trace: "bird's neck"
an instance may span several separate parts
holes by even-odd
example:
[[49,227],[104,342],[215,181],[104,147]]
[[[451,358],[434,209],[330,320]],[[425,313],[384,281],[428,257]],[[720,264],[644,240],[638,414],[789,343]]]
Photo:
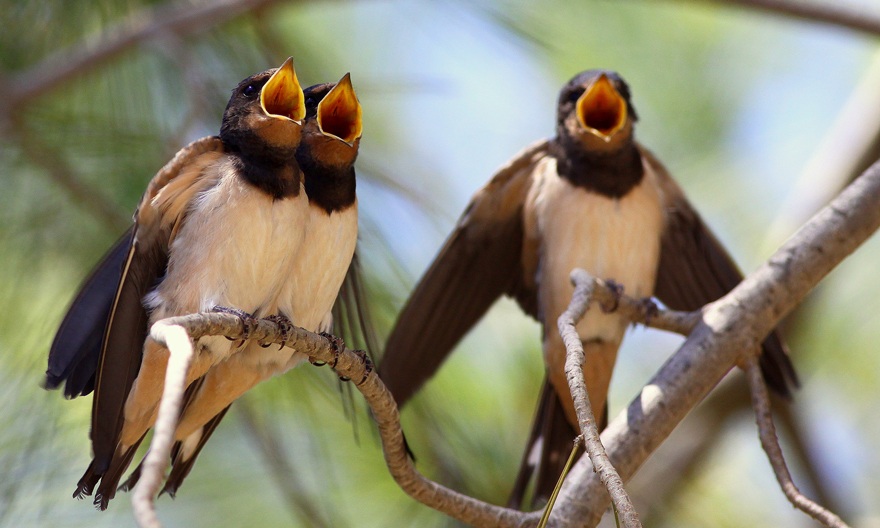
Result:
[[314,204],[323,209],[329,214],[346,209],[354,204],[356,199],[356,179],[354,167],[350,165],[339,167],[329,166],[316,163],[310,157],[300,160],[305,177],[304,185],[310,204]]
[[299,195],[302,179],[302,173],[293,155],[288,157],[275,155],[267,156],[239,151],[235,154],[237,167],[244,179],[261,190],[278,200]]
[[560,176],[567,179],[573,184],[591,191],[614,198],[620,198],[640,183],[644,175],[644,171],[639,150],[634,141],[629,141],[618,149],[601,152],[589,151],[573,139],[557,138],[554,153],[557,160],[557,169]]

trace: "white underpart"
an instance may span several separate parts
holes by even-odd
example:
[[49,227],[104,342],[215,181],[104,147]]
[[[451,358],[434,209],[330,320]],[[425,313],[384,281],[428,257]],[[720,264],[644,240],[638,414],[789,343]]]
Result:
[[[278,293],[289,279],[293,262],[302,248],[309,219],[309,207],[302,187],[298,196],[277,200],[233,174],[231,167],[220,166],[223,175],[218,184],[197,197],[183,226],[171,246],[167,277],[147,299],[148,306],[155,309],[151,316],[151,322],[168,316],[210,310],[216,306],[236,308],[260,317],[275,313]],[[209,337],[200,340],[200,347],[208,347],[218,361],[228,356],[232,343],[223,337]]]
[[[541,241],[539,265],[536,278],[539,285],[539,305],[547,334],[555,333],[557,319],[570,303],[573,289],[568,276],[573,268],[582,268],[600,278],[614,280],[623,285],[626,293],[636,296],[651,295],[654,287],[663,222],[660,194],[654,174],[645,166],[646,175],[640,184],[620,199],[611,198],[577,187],[556,174],[556,159],[547,157],[537,167],[537,180],[527,200],[534,205],[525,211],[533,211],[534,217],[526,218],[527,237],[536,237]],[[628,322],[615,314],[606,314],[592,307],[576,327],[583,342],[595,339],[608,342],[620,341]]]
[[[331,310],[351,262],[357,239],[357,203],[343,211],[330,214],[315,206],[310,207],[307,231],[300,250],[290,262],[285,274],[286,280],[277,301],[277,311],[289,317],[294,324],[311,331],[329,331],[332,323]],[[188,410],[177,436],[183,438],[183,456],[186,460],[193,455],[204,431],[200,426],[191,433],[187,418],[198,424],[204,423],[256,383],[287,371],[307,359],[306,355],[286,346],[280,350],[274,345],[264,348],[255,343],[249,343],[243,350],[207,374],[201,392],[210,392],[215,395],[207,400],[200,399]]]
[[[302,251],[294,262],[291,277],[285,287],[279,300],[279,311],[287,315],[294,324],[311,331],[332,331],[331,310],[352,260],[357,240],[357,201],[352,206],[344,210],[331,213],[312,205],[310,226],[305,238]],[[304,359],[302,355],[296,354],[290,361],[285,370],[291,368]]]

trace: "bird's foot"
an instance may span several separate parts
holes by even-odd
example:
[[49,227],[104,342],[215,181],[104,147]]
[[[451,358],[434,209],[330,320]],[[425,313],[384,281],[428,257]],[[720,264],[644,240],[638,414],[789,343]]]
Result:
[[624,286],[616,281],[610,279],[605,281],[605,284],[612,294],[612,299],[611,303],[603,303],[599,305],[604,313],[611,313],[617,310],[621,298],[624,292]]
[[[329,341],[334,353],[334,358],[330,367],[335,369],[339,356],[344,349],[345,345],[342,339],[326,332],[320,332],[319,335],[320,335]],[[326,362],[312,360],[310,357],[310,362],[315,366],[322,366],[326,364]]]
[[[286,316],[280,313],[275,315],[271,315],[265,318],[267,320],[276,324],[279,328],[282,338],[279,348],[280,350],[286,346],[290,336],[293,326],[293,322]],[[260,343],[260,346],[264,348],[268,347],[271,343]]]
[[[240,347],[249,339],[250,335],[257,326],[257,319],[252,315],[239,309],[223,306],[214,306],[211,310],[212,312],[229,314],[237,316],[240,320],[242,324],[242,335],[235,345],[236,348]],[[236,339],[227,337],[231,341],[236,341]]]
[[[362,377],[360,381],[355,384],[358,386],[362,385],[366,380],[369,375],[373,370],[373,365],[372,361],[368,355],[365,350],[354,350],[354,353],[363,361],[364,365],[364,372]],[[351,381],[348,378],[340,377],[341,381]]]
[[651,320],[659,313],[659,309],[655,301],[650,297],[644,297],[638,301],[640,306],[640,311],[644,316],[644,321],[645,325],[649,325]]

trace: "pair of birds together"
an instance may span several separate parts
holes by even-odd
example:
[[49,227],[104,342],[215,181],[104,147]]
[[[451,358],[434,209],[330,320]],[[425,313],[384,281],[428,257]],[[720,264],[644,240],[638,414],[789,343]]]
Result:
[[[354,166],[361,133],[361,109],[347,75],[340,82],[301,89],[289,59],[280,67],[245,79],[235,89],[224,114],[219,136],[199,140],[184,149],[152,179],[135,215],[135,223],[93,272],[72,304],[50,350],[46,387],[64,386],[69,398],[94,392],[91,435],[94,459],[76,488],[77,498],[97,491],[94,503],[104,510],[156,415],[169,352],[146,338],[148,326],[165,317],[209,310],[231,310],[245,318],[271,316],[313,331],[332,330],[331,308],[352,262],[356,241],[357,207]],[[509,295],[544,326],[545,383],[510,504],[519,508],[533,479],[535,500],[546,497],[559,475],[578,426],[563,369],[565,351],[555,327],[573,292],[568,275],[575,266],[618,282],[633,296],[655,295],[671,308],[693,310],[724,295],[742,279],[736,266],[656,158],[634,140],[633,128],[637,118],[626,83],[615,72],[591,70],[574,77],[560,93],[555,138],[531,145],[509,162],[476,194],[441,251],[411,295],[387,341],[378,373],[402,406],[438,368],[455,345],[501,295]],[[306,358],[287,347],[268,349],[246,339],[237,345],[221,337],[200,338],[178,427],[165,490],[173,494],[189,472],[199,452],[233,401],[260,381],[291,368]],[[606,398],[616,356],[628,321],[613,313],[591,310],[576,326],[586,352],[585,379],[593,408],[602,411],[601,427],[607,422]],[[797,378],[782,341],[774,332],[764,341],[761,365],[769,385],[786,396]],[[138,479],[139,467],[122,487],[130,488]]]

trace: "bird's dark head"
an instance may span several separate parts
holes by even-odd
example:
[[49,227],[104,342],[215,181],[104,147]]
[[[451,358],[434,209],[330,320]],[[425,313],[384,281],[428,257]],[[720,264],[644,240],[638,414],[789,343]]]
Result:
[[594,151],[613,151],[630,143],[633,136],[633,126],[638,117],[631,103],[629,87],[616,72],[604,70],[589,70],[576,75],[561,91],[558,103],[557,132],[560,138],[569,138]]
[[356,158],[362,133],[362,109],[347,73],[339,82],[320,84],[307,88],[304,92],[306,110],[303,137],[297,157],[302,165],[309,164],[303,158],[310,158],[311,163],[329,167],[350,167]]
[[261,156],[268,154],[291,158],[300,142],[302,133],[302,124],[306,111],[304,94],[296,76],[290,57],[279,68],[271,69],[247,78],[234,89],[225,111],[220,132],[220,137],[226,147],[232,151]]

